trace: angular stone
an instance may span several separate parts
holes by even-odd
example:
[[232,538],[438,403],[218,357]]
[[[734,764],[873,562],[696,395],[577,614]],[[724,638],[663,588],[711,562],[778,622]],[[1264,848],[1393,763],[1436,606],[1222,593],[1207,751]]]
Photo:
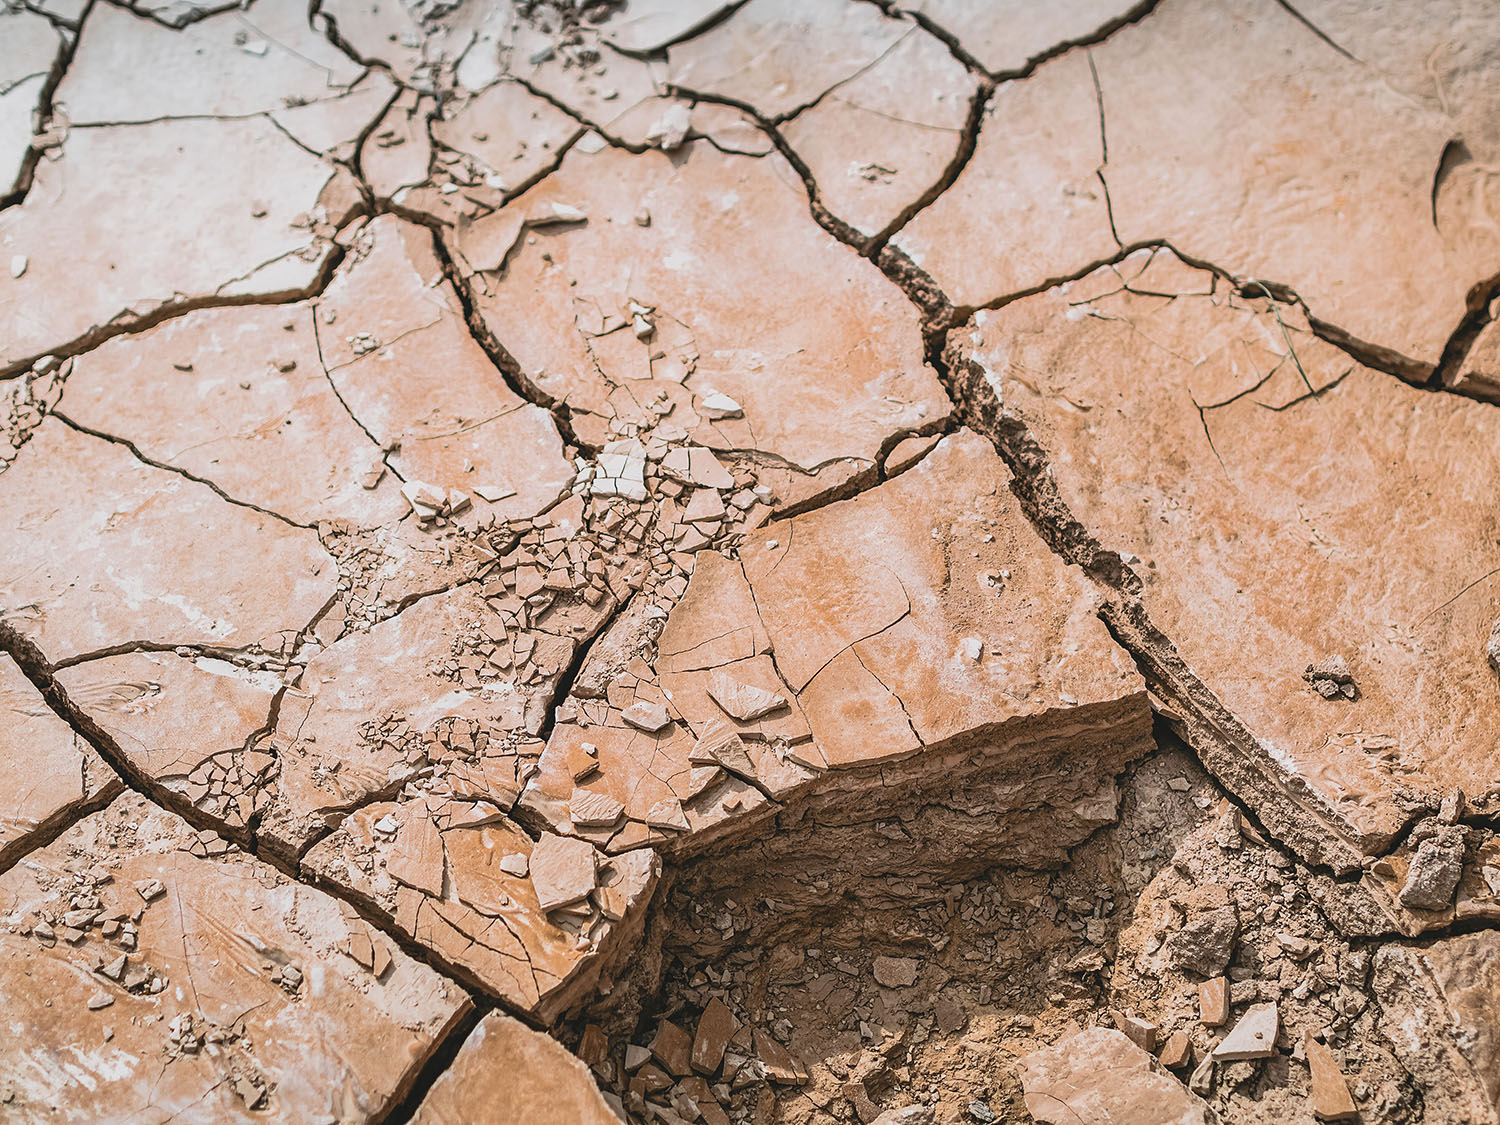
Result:
[[921,970],[921,963],[916,959],[886,956],[876,956],[873,965],[873,974],[877,982],[885,988],[908,988],[915,983]]
[[604,794],[581,790],[575,790],[570,803],[570,816],[575,825],[587,827],[609,827],[616,823],[624,809],[623,804]]
[[1311,1073],[1311,1087],[1309,1097],[1315,1117],[1321,1121],[1349,1121],[1358,1119],[1359,1112],[1350,1095],[1345,1078],[1331,1050],[1308,1030],[1303,1036],[1303,1045]]
[[1173,1070],[1186,1066],[1191,1060],[1192,1048],[1187,1032],[1179,1030],[1172,1033],[1167,1039],[1158,1054],[1158,1061],[1164,1066]]
[[668,1073],[677,1076],[685,1076],[691,1073],[691,1052],[693,1040],[681,1027],[669,1020],[663,1020],[649,1046],[652,1055]]
[[0,480],[0,526],[25,529],[0,560],[1,614],[55,661],[135,640],[236,649],[260,643],[279,649],[281,633],[289,637],[306,628],[335,590],[334,562],[319,545],[316,534],[224,500],[207,487],[137,461],[124,447],[79,433],[49,417]]
[[720,670],[710,675],[707,692],[732,718],[744,722],[752,721],[788,706],[785,698],[771,691],[741,682]]
[[564,1121],[578,1125],[618,1125],[619,1120],[603,1100],[587,1067],[549,1036],[533,1030],[498,1010],[487,1015],[471,1032],[454,1059],[433,1084],[411,1119],[418,1125],[539,1125]]
[[1116,1016],[1116,1025],[1129,1039],[1143,1050],[1150,1052],[1155,1052],[1159,1028],[1157,1024],[1133,1016]]
[[1163,947],[1168,962],[1175,967],[1208,976],[1217,976],[1223,973],[1232,957],[1239,930],[1237,913],[1233,907],[1222,907],[1201,913],[1184,923],[1182,929],[1170,936]]
[[530,877],[541,910],[548,911],[581,901],[593,892],[597,884],[598,853],[587,842],[544,833],[532,849],[530,859]]
[[675,797],[665,798],[652,807],[645,815],[645,822],[648,827],[659,828],[667,828],[680,831],[690,831],[692,826],[684,811],[681,800]]
[[[245,1120],[253,1107],[268,1121],[309,1121],[327,1110],[329,1090],[348,1091],[342,1114],[352,1120],[379,1120],[396,1105],[446,1031],[470,1006],[467,997],[430,970],[396,951],[386,975],[375,979],[344,950],[345,921],[336,901],[231,848],[215,859],[195,858],[189,851],[198,838],[182,821],[130,793],[72,828],[0,879],[0,891],[20,918],[59,908],[89,871],[110,873],[94,890],[107,910],[139,908],[134,882],[157,877],[171,893],[144,906],[124,983],[88,972],[89,963],[115,958],[113,943],[91,929],[78,944],[43,948],[16,933],[0,933],[0,978],[30,983],[5,989],[10,1008],[0,1032],[0,1058],[29,1060],[25,1077],[8,1088],[7,1112],[25,1119],[62,1113],[78,1119],[206,1117],[218,1120]],[[122,1060],[163,1057],[170,1027],[215,1040],[212,1051],[174,1051],[166,1068],[126,1065]],[[87,1001],[102,990],[114,1003],[97,1009]],[[305,981],[289,995],[287,980]],[[81,1066],[91,1081],[76,1081]]]
[[624,722],[644,732],[653,733],[660,731],[671,723],[671,718],[665,707],[659,704],[645,701],[640,701],[626,708],[622,714]]
[[[1452,905],[1454,894],[1460,880],[1465,849],[1465,831],[1460,827],[1436,828],[1419,843],[1410,863],[1406,879],[1398,895],[1399,902],[1408,909],[1443,910]],[[1431,822],[1418,827],[1426,828]]]
[[1214,1027],[1222,1026],[1228,1019],[1230,1010],[1228,980],[1222,976],[1215,976],[1198,984],[1198,1000],[1200,1020],[1205,1026]]
[[754,1033],[754,1047],[770,1081],[777,1084],[802,1086],[809,1082],[810,1076],[806,1067],[795,1055],[758,1027]]
[[1210,1119],[1206,1104],[1159,1067],[1153,1057],[1113,1029],[1093,1028],[1062,1039],[1058,1044],[1025,1055],[1018,1063],[1026,1107],[1037,1121],[1051,1125],[1100,1125],[1127,1121],[1144,1125],[1202,1125]]
[[[1103,547],[1126,558],[1142,610],[1216,702],[1174,691],[1171,705],[1191,717],[1194,742],[1272,831],[1310,859],[1351,871],[1364,855],[1385,850],[1411,815],[1396,793],[1414,785],[1437,795],[1497,772],[1496,746],[1478,733],[1491,714],[1500,723],[1500,699],[1480,644],[1496,615],[1486,596],[1453,597],[1489,569],[1489,513],[1474,491],[1451,489],[1456,457],[1470,482],[1497,476],[1494,408],[1451,395],[1435,397],[1359,365],[1309,333],[1293,309],[1214,293],[1214,278],[1149,250],[1079,282],[978,315],[974,332],[953,337],[965,385],[987,401],[1003,400],[1005,418],[1024,424],[1042,448],[1062,504]],[[1302,671],[1332,649],[1347,654],[1359,699],[1325,699],[1302,680]],[[1397,584],[1381,578],[1391,559],[1410,560]],[[1410,626],[1415,642],[1397,641],[1388,627],[1399,621]],[[1145,482],[1124,500],[1123,481]],[[1284,592],[1298,590],[1295,612]]]
[[699,1019],[693,1039],[691,1053],[691,1064],[694,1070],[710,1076],[717,1073],[722,1062],[724,1053],[730,1041],[740,1029],[740,1022],[719,998],[713,997],[705,1007]]
[[1228,1034],[1212,1051],[1212,1058],[1218,1062],[1229,1062],[1248,1059],[1268,1058],[1276,1055],[1276,1040],[1280,1026],[1278,1007],[1275,1003],[1258,1003],[1250,1006]]
[[0,872],[6,869],[29,848],[28,836],[36,832],[46,832],[71,819],[92,802],[109,800],[123,786],[89,745],[53,711],[10,656],[0,652],[0,796]]

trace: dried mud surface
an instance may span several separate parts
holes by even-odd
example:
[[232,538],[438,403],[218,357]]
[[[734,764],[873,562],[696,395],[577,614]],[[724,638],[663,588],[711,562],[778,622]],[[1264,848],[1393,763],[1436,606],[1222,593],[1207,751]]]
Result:
[[713,1125],[1308,1122],[1500,1123],[1500,421],[1500,10],[1464,0],[1408,5],[1331,0],[1066,0],[0,0],[0,999],[0,1120]]

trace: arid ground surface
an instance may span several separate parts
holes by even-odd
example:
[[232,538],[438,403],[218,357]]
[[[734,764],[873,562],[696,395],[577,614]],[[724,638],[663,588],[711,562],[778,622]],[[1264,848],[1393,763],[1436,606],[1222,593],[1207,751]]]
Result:
[[1500,4],[1468,0],[312,0],[4,0],[0,10],[0,1121],[725,1125],[1297,1122],[1496,1123],[1500,1084],[1500,324]]

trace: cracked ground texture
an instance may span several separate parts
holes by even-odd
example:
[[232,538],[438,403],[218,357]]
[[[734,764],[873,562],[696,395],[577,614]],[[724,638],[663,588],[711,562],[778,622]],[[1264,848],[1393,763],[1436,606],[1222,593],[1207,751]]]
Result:
[[0,0],[0,1000],[0,1121],[985,1125],[990,1122],[1500,1122],[1500,747],[1500,8],[1477,0],[1058,0]]

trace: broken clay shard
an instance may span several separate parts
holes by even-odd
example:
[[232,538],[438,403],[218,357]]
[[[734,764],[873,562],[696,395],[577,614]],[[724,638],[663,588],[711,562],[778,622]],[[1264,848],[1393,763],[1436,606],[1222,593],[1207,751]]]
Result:
[[787,706],[786,699],[773,692],[740,682],[726,673],[720,671],[714,673],[710,678],[707,689],[711,697],[733,718],[743,721],[752,721]]

